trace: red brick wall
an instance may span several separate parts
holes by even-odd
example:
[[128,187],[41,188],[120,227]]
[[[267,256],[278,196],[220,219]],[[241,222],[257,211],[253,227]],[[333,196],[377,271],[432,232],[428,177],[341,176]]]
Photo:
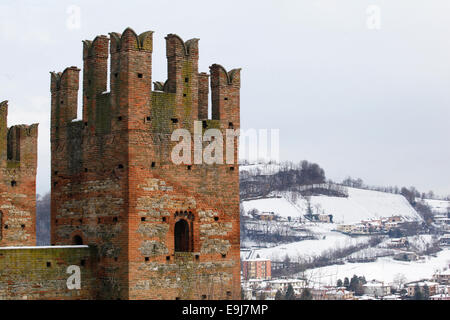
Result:
[[[211,299],[240,298],[239,231],[239,172],[237,164],[192,164],[189,171],[187,165],[174,165],[170,158],[172,149],[177,142],[171,142],[171,133],[178,128],[186,128],[193,134],[195,120],[204,120],[204,129],[217,127],[224,135],[227,128],[239,129],[239,93],[240,79],[238,69],[227,73],[223,68],[211,67],[211,83],[213,95],[223,98],[224,102],[213,100],[213,109],[221,110],[214,120],[206,120],[208,97],[208,76],[198,74],[198,38],[185,42],[175,35],[167,35],[168,78],[162,91],[152,91],[152,31],[137,36],[132,29],[126,29],[123,34],[110,33],[111,75],[111,92],[105,94],[106,80],[107,38],[102,36],[84,44],[83,120],[73,122],[78,88],[78,68],[68,68],[63,74],[52,74],[52,244],[70,244],[74,235],[81,235],[85,244],[98,245],[100,256],[99,269],[101,273],[101,296],[105,298],[140,299]],[[174,225],[180,219],[187,219],[193,235],[191,253],[174,253]],[[237,140],[232,151],[237,159]]]
[[34,124],[30,126],[22,125],[18,125],[7,129],[7,120],[8,106],[6,101],[0,104],[0,247],[9,246],[31,246],[36,244],[36,179],[37,157],[37,145],[38,125]]

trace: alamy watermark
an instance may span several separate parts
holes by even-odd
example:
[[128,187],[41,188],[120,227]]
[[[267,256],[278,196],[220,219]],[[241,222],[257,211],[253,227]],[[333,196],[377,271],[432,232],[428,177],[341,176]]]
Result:
[[366,21],[366,25],[369,30],[380,30],[381,28],[381,10],[380,6],[376,5],[369,5],[366,10],[367,19]]
[[70,265],[67,269],[66,273],[71,275],[67,278],[66,284],[68,289],[71,290],[80,290],[81,288],[81,270],[79,266],[74,265]]
[[81,9],[79,6],[75,5],[71,5],[67,7],[66,12],[67,13],[66,26],[69,30],[77,30],[81,28]]
[[[174,130],[171,136],[171,141],[178,142],[173,148],[171,154],[171,159],[173,163],[178,165],[183,164],[189,165],[194,164],[234,164],[238,163],[239,158],[248,160],[252,162],[259,160],[274,161],[279,161],[279,129],[249,129],[245,130],[239,129],[225,129],[225,137],[221,130],[212,128],[203,131],[202,125],[202,121],[194,121],[194,136],[192,137],[191,132],[186,129],[178,129]],[[234,151],[239,148],[239,153]]]

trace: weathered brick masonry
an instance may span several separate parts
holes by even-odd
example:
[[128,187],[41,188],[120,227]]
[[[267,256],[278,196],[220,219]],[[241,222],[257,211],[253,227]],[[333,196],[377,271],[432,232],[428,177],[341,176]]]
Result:
[[5,101],[0,103],[0,247],[24,245],[35,245],[36,241],[35,222],[36,190],[37,146],[38,125],[34,124],[30,126],[22,125],[13,126],[8,129],[7,125],[8,103]]
[[[168,64],[168,79],[164,82],[155,82],[152,91],[152,66],[153,32],[146,32],[139,35],[127,28],[122,34],[111,33],[110,37],[98,36],[92,41],[84,41],[83,103],[83,120],[76,120],[80,70],[75,67],[67,68],[63,73],[51,73],[51,114],[52,184],[51,241],[53,245],[86,244],[97,248],[99,257],[98,266],[99,298],[116,299],[240,299],[239,235],[239,172],[237,162],[237,138],[233,140],[235,161],[231,164],[191,164],[175,165],[169,156],[177,142],[171,142],[171,133],[178,128],[188,129],[193,135],[195,119],[201,121],[200,130],[217,129],[225,136],[226,129],[239,129],[240,69],[228,72],[216,63],[210,67],[210,75],[198,71],[198,38],[185,41],[172,33],[165,38]],[[211,89],[212,119],[208,119],[209,85]],[[110,92],[107,87],[107,68],[110,59]]]
[[[96,299],[97,293],[95,267],[97,256],[94,248],[90,248],[86,246],[78,246],[76,247],[4,247],[0,248],[0,300],[11,300],[26,299],[31,300],[54,299]],[[70,290],[67,283],[73,273],[70,266],[79,268],[80,284],[79,289]]]

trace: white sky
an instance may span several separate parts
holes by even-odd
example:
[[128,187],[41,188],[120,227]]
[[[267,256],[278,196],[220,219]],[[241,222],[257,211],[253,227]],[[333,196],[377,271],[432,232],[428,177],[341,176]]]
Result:
[[[8,125],[39,122],[39,150],[38,193],[46,193],[50,187],[49,179],[50,167],[49,122],[50,112],[49,71],[60,71],[71,65],[82,66],[82,40],[93,39],[96,35],[123,31],[128,25],[138,33],[154,30],[153,80],[166,80],[165,35],[175,32],[185,40],[195,37],[200,38],[200,71],[207,71],[210,64],[219,63],[229,69],[242,66],[241,121],[243,128],[280,128],[281,159],[297,161],[305,159],[319,163],[331,179],[341,180],[348,175],[362,178],[367,184],[413,186],[425,192],[431,189],[442,195],[450,194],[450,150],[448,140],[450,136],[450,0],[358,0],[196,1],[16,1],[2,0],[0,4],[0,38],[2,45],[0,53],[0,100],[10,100]],[[376,4],[381,10],[381,30],[372,30],[367,27],[367,7]],[[68,7],[76,4],[81,10],[81,23],[78,29],[67,28]]]

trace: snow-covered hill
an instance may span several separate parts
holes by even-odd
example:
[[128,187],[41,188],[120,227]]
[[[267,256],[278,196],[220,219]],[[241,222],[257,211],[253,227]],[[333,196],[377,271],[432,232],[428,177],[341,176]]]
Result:
[[367,243],[370,240],[368,236],[355,237],[353,238],[347,235],[333,231],[335,225],[326,223],[320,224],[309,223],[304,227],[307,229],[319,238],[315,240],[306,240],[278,245],[270,248],[254,249],[249,257],[254,258],[258,257],[270,259],[273,261],[283,261],[287,255],[293,261],[298,261],[299,258],[303,259],[307,259],[315,256],[319,256],[327,251],[347,248],[359,244]]
[[422,202],[429,206],[434,214],[443,214],[447,213],[450,207],[450,201],[443,200],[425,199],[416,198],[416,201]]
[[[363,220],[398,215],[409,221],[418,221],[422,218],[402,195],[352,188],[348,188],[348,198],[341,197],[319,196],[314,196],[310,197],[310,203],[313,213],[332,215],[334,223],[347,224],[357,223]],[[299,218],[307,213],[308,204],[307,200],[299,195],[294,195],[290,192],[281,192],[273,195],[276,197],[255,200],[243,201],[244,210],[247,212],[252,209],[256,209],[261,212],[273,212],[283,217]]]

